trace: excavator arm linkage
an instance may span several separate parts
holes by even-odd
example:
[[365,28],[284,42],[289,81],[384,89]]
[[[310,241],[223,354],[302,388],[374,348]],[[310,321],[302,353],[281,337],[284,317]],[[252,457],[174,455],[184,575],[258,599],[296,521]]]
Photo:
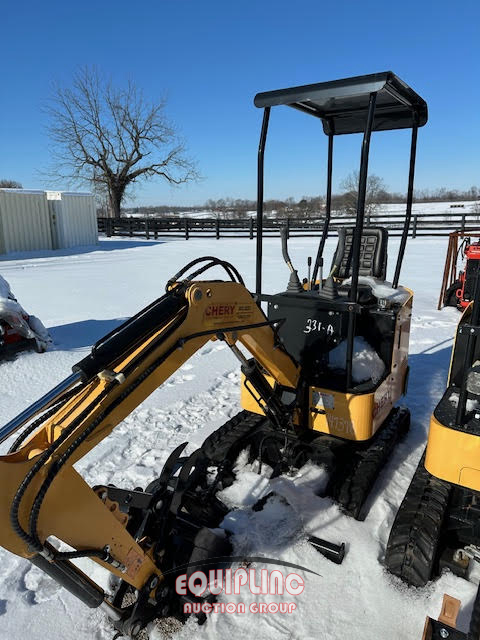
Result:
[[[89,556],[137,590],[162,581],[162,574],[150,547],[129,532],[126,525],[129,518],[119,508],[118,502],[105,497],[105,490],[91,488],[72,466],[110,434],[112,430],[209,340],[222,339],[242,358],[236,343],[243,345],[263,369],[281,386],[297,389],[299,376],[298,366],[278,343],[274,329],[245,287],[237,282],[209,281],[186,281],[172,284],[166,294],[95,345],[91,353],[74,367],[76,384],[53,402],[37,423],[38,429],[27,428],[28,436],[14,445],[9,454],[0,457],[0,481],[2,488],[0,500],[0,545],[17,555],[28,558],[66,585],[79,584],[83,595],[90,590],[92,598],[81,598],[93,607],[103,603],[103,592],[69,561],[77,555]],[[69,545],[75,551],[57,554],[48,540],[52,536]],[[268,410],[269,400],[263,396],[263,400]],[[257,381],[260,370],[256,367]]]

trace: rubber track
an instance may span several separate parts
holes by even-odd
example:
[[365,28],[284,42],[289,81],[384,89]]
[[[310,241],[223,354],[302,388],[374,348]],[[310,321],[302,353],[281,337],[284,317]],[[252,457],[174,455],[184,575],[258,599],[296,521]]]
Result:
[[232,458],[232,455],[238,455],[243,448],[242,443],[243,439],[247,436],[262,423],[266,419],[264,415],[260,415],[244,410],[237,414],[209,436],[202,445],[201,449],[210,462],[215,465],[219,465]]
[[451,488],[449,484],[429,474],[424,465],[425,454],[424,452],[397,514],[388,541],[385,558],[385,564],[389,571],[412,586],[421,587],[427,584],[436,568],[438,547],[442,531],[442,526],[447,510]]
[[335,478],[335,472],[331,484],[331,493],[333,498],[342,506],[344,511],[356,519],[362,519],[362,508],[379,474],[392,452],[397,442],[408,430],[410,423],[410,412],[404,408],[394,408],[390,413],[386,421],[369,446],[354,453],[346,467],[340,470],[340,478]]
[[[369,445],[356,449],[347,441],[340,441],[327,435],[318,437],[310,451],[309,457],[318,464],[327,464],[333,475],[326,493],[342,505],[345,512],[355,518],[360,518],[362,508],[378,475],[391,453],[396,443],[409,427],[409,413],[407,409],[394,408],[383,426]],[[246,411],[242,411],[227,422],[208,437],[202,445],[202,451],[210,463],[224,467],[224,471],[228,471],[240,451],[248,445],[250,435],[267,419],[263,416]]]

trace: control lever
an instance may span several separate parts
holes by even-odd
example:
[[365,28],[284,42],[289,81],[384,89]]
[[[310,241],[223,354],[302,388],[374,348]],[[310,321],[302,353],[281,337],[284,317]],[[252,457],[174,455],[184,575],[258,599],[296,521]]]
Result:
[[290,270],[290,276],[289,281],[287,287],[287,292],[291,292],[300,293],[304,291],[301,283],[299,279],[298,272],[294,268],[288,253],[287,236],[287,227],[282,227],[280,231],[282,244],[282,252],[284,260]]
[[323,285],[323,257],[319,259],[319,291],[322,289]]

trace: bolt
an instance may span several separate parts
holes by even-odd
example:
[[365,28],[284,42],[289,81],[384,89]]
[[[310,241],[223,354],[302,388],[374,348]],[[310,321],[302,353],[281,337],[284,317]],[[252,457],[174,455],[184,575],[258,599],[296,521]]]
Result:
[[439,632],[440,636],[445,639],[449,637],[450,634],[449,633],[447,629],[443,628],[441,628]]
[[279,307],[278,306],[278,305],[279,304],[274,304],[273,307],[276,311]]
[[472,334],[473,334],[475,330],[472,328],[470,330],[471,335]]
[[200,289],[196,289],[194,293],[194,299],[197,301],[201,300],[203,296],[202,292]]
[[150,581],[149,587],[150,589],[154,589],[158,584],[159,581],[157,576],[154,576]]
[[206,291],[206,295],[208,298],[212,297],[212,293],[211,289],[207,289]]
[[132,625],[131,630],[131,634],[132,636],[136,636],[141,630],[142,628],[141,623],[136,623]]

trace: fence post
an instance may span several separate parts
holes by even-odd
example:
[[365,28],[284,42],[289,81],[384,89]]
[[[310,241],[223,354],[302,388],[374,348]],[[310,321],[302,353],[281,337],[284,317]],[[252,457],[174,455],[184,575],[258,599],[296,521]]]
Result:
[[185,239],[188,240],[189,238],[189,223],[188,218],[185,218],[185,223],[184,221],[185,229]]
[[219,218],[216,218],[215,222],[216,236],[217,241],[220,237],[220,223]]
[[249,232],[249,238],[252,239],[253,239],[254,235],[254,221],[253,217],[250,217],[249,226],[250,231]]
[[461,231],[464,232],[465,228],[465,222],[466,218],[465,214],[462,214],[461,221]]
[[129,236],[131,237],[133,236],[132,225],[132,218],[129,218],[128,220],[128,224]]
[[158,221],[156,218],[154,221],[154,239],[157,240],[158,238]]
[[106,233],[107,237],[111,237],[113,234],[113,220],[112,218],[108,218],[107,220],[106,229]]
[[146,239],[149,239],[150,238],[149,229],[149,223],[148,218],[145,218],[145,224],[144,222],[145,229]]
[[417,227],[418,215],[414,215],[413,218],[413,225],[412,234],[412,238],[416,238],[417,231]]
[[291,218],[287,217],[286,222],[286,236],[288,240],[290,237],[290,219]]

